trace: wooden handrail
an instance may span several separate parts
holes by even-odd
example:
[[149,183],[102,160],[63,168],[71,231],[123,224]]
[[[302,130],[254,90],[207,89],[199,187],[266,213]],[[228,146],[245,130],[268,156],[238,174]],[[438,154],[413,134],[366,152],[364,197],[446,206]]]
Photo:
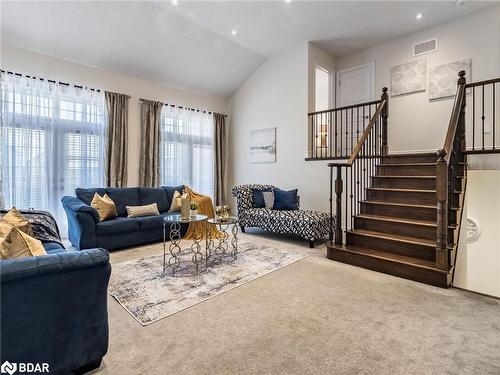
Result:
[[496,78],[492,79],[469,83],[465,85],[467,87],[465,88],[470,88],[474,87],[487,85],[500,82],[500,78]]
[[457,91],[455,98],[451,116],[443,148],[437,152],[437,156],[445,160],[447,165],[449,165],[451,153],[457,130],[462,109],[463,101],[465,97],[465,71],[462,70],[458,73],[459,77]]
[[376,101],[372,101],[361,103],[340,107],[333,108],[319,111],[312,112],[308,113],[308,116],[326,113],[339,111],[354,108],[372,105],[380,103],[381,100],[374,100]]
[[[327,164],[329,167],[340,166],[345,166],[350,167],[357,158],[359,153],[362,148],[364,143],[368,137],[375,123],[382,112],[386,108],[387,102],[387,98],[383,98],[377,108],[375,112],[369,122],[369,123],[358,141],[347,162],[335,162]],[[383,95],[386,95],[387,88],[384,88],[385,90]]]

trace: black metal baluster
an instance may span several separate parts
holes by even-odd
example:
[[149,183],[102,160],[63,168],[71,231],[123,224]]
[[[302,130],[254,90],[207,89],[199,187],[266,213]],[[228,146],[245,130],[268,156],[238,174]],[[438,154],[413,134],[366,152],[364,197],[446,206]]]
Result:
[[338,147],[338,139],[337,122],[337,111],[335,111],[335,147],[334,151],[335,153],[335,157],[337,157]]
[[475,150],[475,103],[475,87],[472,87],[472,100],[473,104],[472,113],[472,150]]
[[343,145],[342,139],[343,137],[343,110],[340,110],[340,155],[341,157],[344,156],[342,147]]
[[493,107],[492,111],[493,111],[492,117],[493,119],[492,124],[493,144],[492,142],[493,150],[495,149],[495,126],[496,128],[495,119],[496,106],[495,99],[495,81],[493,84],[493,96],[492,94],[493,100]]
[[482,122],[482,150],[484,150],[485,149],[484,144],[485,139],[484,124],[485,117],[484,114],[484,108],[485,102],[484,89],[485,85],[482,85],[482,98],[481,96],[482,104],[482,114],[481,118]]

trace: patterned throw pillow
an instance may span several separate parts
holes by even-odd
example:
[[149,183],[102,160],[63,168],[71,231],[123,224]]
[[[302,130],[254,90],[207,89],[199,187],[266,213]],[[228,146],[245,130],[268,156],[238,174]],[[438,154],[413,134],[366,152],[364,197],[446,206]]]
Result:
[[126,206],[127,213],[127,217],[131,218],[134,217],[154,216],[160,214],[158,208],[157,203],[152,203],[152,204],[141,206]]
[[252,189],[252,207],[255,208],[262,208],[266,207],[265,200],[264,202],[263,193],[266,192],[272,192],[272,189],[268,188],[264,188],[266,189]]
[[13,227],[17,228],[28,235],[32,235],[31,222],[26,218],[13,206],[2,218],[0,221],[0,237],[6,237]]
[[262,193],[265,205],[265,208],[269,209],[273,209],[275,197],[275,196],[273,191],[268,192],[266,191]]
[[91,202],[91,206],[96,209],[99,215],[100,221],[102,221],[116,218],[117,212],[115,204],[113,200],[106,194],[102,197],[96,192]]
[[47,254],[41,242],[37,239],[30,236],[16,227],[11,227],[11,229],[5,236],[0,238],[0,259],[7,259],[43,255]]

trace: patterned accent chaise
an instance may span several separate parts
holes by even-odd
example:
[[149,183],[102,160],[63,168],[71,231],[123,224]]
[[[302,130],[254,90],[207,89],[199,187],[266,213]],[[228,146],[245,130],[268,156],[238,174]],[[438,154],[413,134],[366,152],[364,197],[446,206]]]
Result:
[[[246,227],[258,227],[262,229],[276,233],[285,234],[294,234],[309,241],[310,247],[314,247],[316,239],[325,237],[330,235],[330,214],[308,210],[276,210],[265,208],[254,208],[252,203],[252,189],[270,189],[275,190],[278,188],[272,185],[251,184],[235,186],[232,190],[232,194],[237,200],[238,220],[243,233]],[[297,195],[297,207],[299,207],[300,199]],[[333,227],[335,223],[335,218],[333,218]]]

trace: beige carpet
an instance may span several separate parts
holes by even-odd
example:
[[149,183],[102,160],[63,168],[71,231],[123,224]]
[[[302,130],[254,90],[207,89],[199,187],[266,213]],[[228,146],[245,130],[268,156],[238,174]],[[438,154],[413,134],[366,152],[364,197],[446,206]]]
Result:
[[[246,234],[243,238],[296,249],[314,255],[145,327],[140,326],[113,298],[109,296],[110,347],[98,374],[426,374],[500,374],[500,301],[453,289],[443,290],[331,261],[323,257],[324,249],[309,250],[303,241],[272,241],[268,235]],[[111,253],[112,263],[153,255],[154,250],[145,247]]]

